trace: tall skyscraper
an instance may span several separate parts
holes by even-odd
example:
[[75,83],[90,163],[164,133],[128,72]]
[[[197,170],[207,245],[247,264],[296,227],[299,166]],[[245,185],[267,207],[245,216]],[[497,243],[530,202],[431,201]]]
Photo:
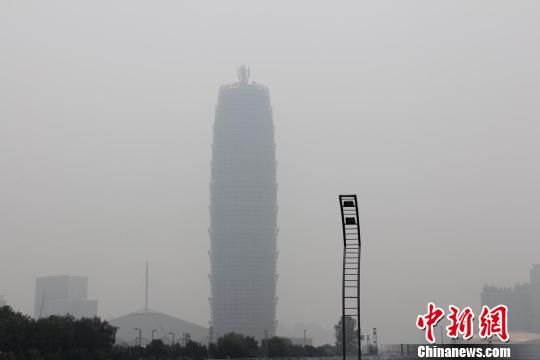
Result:
[[234,332],[261,338],[274,335],[276,326],[276,311],[277,209],[277,191],[274,128],[268,88],[255,82],[249,83],[249,68],[241,67],[238,71],[239,82],[220,87],[216,110],[213,137],[210,194],[211,198],[210,214],[211,266],[211,317],[212,335],[215,339],[229,332]]
[[60,276],[51,276],[36,278],[34,314],[36,319],[53,315],[72,315],[76,318],[89,317],[93,317],[97,316],[97,300],[87,300],[88,277],[78,276],[58,275]]

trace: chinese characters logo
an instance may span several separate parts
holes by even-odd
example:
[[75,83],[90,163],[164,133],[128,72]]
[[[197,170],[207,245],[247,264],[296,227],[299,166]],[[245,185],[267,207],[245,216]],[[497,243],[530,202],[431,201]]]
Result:
[[[478,322],[480,339],[488,339],[496,335],[501,341],[505,342],[509,340],[509,336],[507,322],[508,308],[504,305],[499,305],[492,308],[487,306],[483,306]],[[446,328],[446,333],[449,338],[457,339],[460,334],[464,340],[472,339],[474,330],[474,320],[475,316],[471,308],[467,307],[461,310],[457,306],[450,305],[447,317],[449,324]],[[425,337],[428,342],[432,344],[435,342],[434,328],[444,317],[445,313],[443,309],[438,307],[433,303],[429,303],[427,307],[427,313],[418,316],[416,323],[417,328],[425,331]]]

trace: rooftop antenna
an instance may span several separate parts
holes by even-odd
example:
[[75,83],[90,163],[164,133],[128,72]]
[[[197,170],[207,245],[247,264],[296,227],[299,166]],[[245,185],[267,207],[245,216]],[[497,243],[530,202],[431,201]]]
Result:
[[149,272],[149,268],[148,261],[146,261],[146,274],[145,291],[145,311],[147,314],[148,310],[148,290]]
[[238,77],[240,84],[247,84],[249,79],[250,73],[249,67],[243,65],[238,68]]

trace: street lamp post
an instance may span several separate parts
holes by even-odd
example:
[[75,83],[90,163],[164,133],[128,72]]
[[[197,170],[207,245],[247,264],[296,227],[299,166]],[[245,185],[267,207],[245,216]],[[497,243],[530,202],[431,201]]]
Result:
[[268,360],[269,355],[269,351],[268,336],[268,331],[266,330],[264,331],[265,341],[265,359]]
[[138,340],[139,338],[139,347],[142,347],[142,332],[141,328],[134,328],[136,329],[134,330],[139,332]]
[[306,355],[306,337],[307,329],[304,329],[303,338],[303,351],[305,357]]

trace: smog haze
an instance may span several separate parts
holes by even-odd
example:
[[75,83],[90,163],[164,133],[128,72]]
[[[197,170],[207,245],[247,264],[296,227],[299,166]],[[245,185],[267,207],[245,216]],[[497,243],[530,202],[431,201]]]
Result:
[[236,81],[236,69],[241,65],[250,66],[252,80],[268,86],[271,94],[276,144],[278,195],[278,334],[301,337],[305,327],[318,344],[333,341],[333,327],[341,313],[341,229],[338,194],[355,193],[358,197],[362,239],[362,329],[378,328],[380,343],[418,342],[423,335],[415,329],[416,315],[424,311],[427,302],[478,307],[483,284],[511,286],[526,281],[530,264],[539,263],[540,201],[540,101],[540,3],[531,1],[365,2],[255,2],[27,1],[0,1],[0,292],[16,310],[33,313],[35,277],[60,274],[88,275],[89,297],[99,300],[99,316],[109,319],[144,307],[145,261],[150,263],[149,307],[204,326],[209,324],[209,194],[212,129],[219,86]]

